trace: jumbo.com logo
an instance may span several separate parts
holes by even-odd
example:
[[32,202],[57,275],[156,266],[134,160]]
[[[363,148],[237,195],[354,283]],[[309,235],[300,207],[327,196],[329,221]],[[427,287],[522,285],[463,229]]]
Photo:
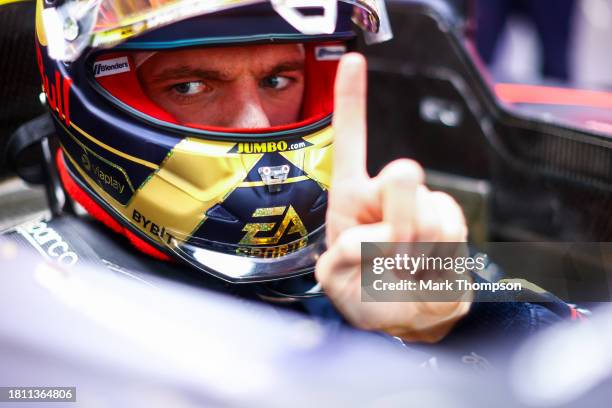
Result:
[[289,142],[285,141],[255,142],[251,142],[237,143],[228,153],[249,154],[254,154],[269,153],[289,151],[303,149],[312,145],[312,144],[302,139],[301,140]]

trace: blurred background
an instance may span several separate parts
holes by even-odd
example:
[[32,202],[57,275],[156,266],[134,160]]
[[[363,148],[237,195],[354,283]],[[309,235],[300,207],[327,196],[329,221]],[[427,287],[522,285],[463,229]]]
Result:
[[561,82],[568,81],[578,87],[605,89],[612,89],[612,48],[610,44],[612,37],[612,0],[476,0],[476,34],[478,50],[484,61],[488,64],[495,79],[501,81],[537,83],[543,80]]

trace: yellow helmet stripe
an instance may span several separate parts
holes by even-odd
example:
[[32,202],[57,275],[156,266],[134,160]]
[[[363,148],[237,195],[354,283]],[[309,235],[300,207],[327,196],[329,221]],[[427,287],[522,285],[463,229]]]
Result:
[[333,128],[330,126],[314,134],[303,139],[311,144],[311,145],[303,149],[290,151],[280,152],[281,155],[295,166],[303,170],[307,176],[318,183],[323,189],[329,189],[332,163],[332,156]]
[[[175,147],[161,166],[136,193],[130,202],[124,215],[138,226],[144,232],[161,242],[168,243],[170,237],[187,240],[206,218],[206,212],[215,205],[222,202],[239,186],[263,155],[259,154],[250,155],[228,154],[228,149],[235,143],[207,141],[190,138],[186,138]],[[139,222],[141,214],[160,227],[155,230],[164,229],[166,236],[155,234],[150,228]],[[172,197],[172,205],[168,205],[167,197]],[[134,213],[139,215],[134,219]]]
[[128,160],[139,164],[144,166],[155,170],[159,169],[159,166],[153,163],[133,156],[116,149],[102,142],[89,134],[82,129],[73,122],[71,122],[71,127],[78,131],[82,135],[94,143],[108,151],[116,155]]
[[26,2],[31,2],[35,0],[0,0],[0,6],[8,5],[8,4]]
[[[37,0],[36,15],[35,22],[36,34],[40,45],[44,46],[48,46],[46,35],[42,18],[43,4],[43,0]],[[14,2],[18,1],[20,2],[29,0],[0,0],[0,5],[8,4]]]
[[[249,182],[243,182],[237,187],[243,188],[245,188],[260,187],[268,185],[262,181],[251,181]],[[304,181],[309,179],[309,177],[305,176],[300,176],[296,177],[288,178],[287,180],[283,181],[283,184],[297,183],[298,182]]]

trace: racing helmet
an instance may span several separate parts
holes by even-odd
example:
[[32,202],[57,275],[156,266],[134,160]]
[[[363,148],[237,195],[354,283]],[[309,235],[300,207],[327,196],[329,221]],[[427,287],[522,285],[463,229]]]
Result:
[[[310,273],[323,250],[327,192],[330,187],[332,141],[333,87],[338,61],[356,35],[356,27],[364,31],[367,42],[379,42],[391,38],[383,1],[373,0],[38,0],[36,19],[37,58],[46,101],[54,120],[60,145],[55,161],[65,190],[93,216],[113,230],[124,235],[141,251],[163,260],[180,259],[205,272],[233,283],[272,281]],[[304,89],[297,120],[260,128],[236,128],[183,120],[152,98],[143,84],[142,73],[153,60],[186,50],[210,50],[222,47],[251,47],[276,44],[297,44],[303,54]]]

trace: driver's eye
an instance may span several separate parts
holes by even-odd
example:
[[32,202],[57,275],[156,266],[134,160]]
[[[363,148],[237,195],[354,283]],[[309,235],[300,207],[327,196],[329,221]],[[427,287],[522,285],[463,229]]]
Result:
[[292,79],[283,76],[273,75],[275,76],[270,76],[263,79],[260,85],[265,88],[269,88],[279,90],[285,89],[291,83]]
[[204,91],[207,86],[201,81],[189,81],[191,82],[186,82],[174,85],[172,88],[173,90],[182,95],[194,95]]

